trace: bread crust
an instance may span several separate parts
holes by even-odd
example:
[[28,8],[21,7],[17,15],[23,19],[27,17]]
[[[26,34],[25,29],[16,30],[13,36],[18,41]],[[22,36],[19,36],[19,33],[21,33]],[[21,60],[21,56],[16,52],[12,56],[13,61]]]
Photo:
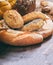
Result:
[[4,13],[6,11],[11,9],[11,6],[9,2],[7,1],[1,1],[0,4],[0,15],[1,17]]
[[46,17],[45,14],[44,14],[40,12],[33,11],[33,12],[27,14],[23,16],[24,23],[26,23],[30,21],[35,19],[40,18],[44,20],[45,20]]
[[[1,37],[0,41],[3,41],[4,43],[16,46],[23,46],[30,45],[37,44],[43,41],[43,36],[39,34],[35,33],[27,33],[19,31],[18,30],[15,34],[15,30],[13,33],[5,31],[1,31],[3,32],[0,32],[0,39]],[[19,33],[18,34],[18,32],[19,32]]]
[[53,3],[49,1],[43,1],[40,3],[41,9],[41,11],[46,14],[53,20]]
[[46,19],[43,26],[38,32],[40,34],[44,37],[42,38],[46,38],[50,36],[51,34],[52,36],[53,30],[53,23],[51,19],[47,16],[46,15]]
[[41,19],[38,19],[34,20],[24,25],[21,30],[24,31],[32,31],[40,29],[44,24],[44,21]]
[[11,5],[13,7],[15,5],[16,1],[17,0],[8,0],[8,1]]
[[[25,46],[29,45],[38,44],[41,42],[43,42],[44,39],[51,35],[52,35],[53,27],[53,23],[49,17],[47,15],[43,26],[37,31],[30,32],[20,31],[16,31],[11,29],[5,30],[1,30],[0,33],[0,41],[1,41],[7,44],[17,46]],[[30,19],[31,21],[31,18]]]
[[52,30],[48,29],[44,30],[42,30],[38,32],[37,33],[42,35],[44,39],[48,37],[52,34]]
[[15,10],[9,10],[5,12],[3,17],[5,21],[5,22],[8,26],[12,28],[17,29],[22,27],[24,23],[22,16]]

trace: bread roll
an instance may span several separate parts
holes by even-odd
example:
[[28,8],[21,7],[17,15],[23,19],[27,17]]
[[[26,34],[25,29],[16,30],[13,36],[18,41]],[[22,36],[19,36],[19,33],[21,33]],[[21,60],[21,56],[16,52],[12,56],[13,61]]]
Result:
[[8,1],[11,5],[13,7],[16,3],[17,0],[8,0]]
[[52,30],[48,29],[44,30],[41,30],[38,32],[37,33],[42,35],[44,39],[50,36],[51,34],[52,36]]
[[48,6],[48,2],[46,1],[41,1],[41,3],[40,4],[45,7]]
[[[41,9],[41,11],[46,14],[53,20],[53,2],[47,1],[43,1],[40,3]],[[46,4],[46,5],[45,6],[45,4]]]
[[1,13],[3,14],[0,13],[1,16],[2,14],[3,15],[5,11],[9,10],[10,8],[11,10],[11,6],[9,2],[7,1],[0,1],[0,12],[3,12]]
[[[44,18],[43,20],[44,20],[44,25],[39,29],[37,31],[30,32],[28,31],[28,32],[25,32],[25,31],[18,31],[18,30],[16,31],[16,30],[13,30],[8,28],[7,30],[2,30],[0,31],[0,41],[1,41],[7,44],[9,44],[9,45],[14,45],[14,46],[27,46],[28,45],[38,44],[43,41],[43,39],[44,39],[50,36],[50,35],[52,35],[52,31],[53,31],[53,23],[52,20],[47,16],[45,14],[46,18],[43,17],[43,16],[41,16],[42,17]],[[28,17],[27,19],[24,20],[31,20],[31,18]],[[11,19],[8,19],[8,16],[6,16],[7,17],[7,21],[11,20]],[[12,13],[13,14],[13,16],[16,16],[14,15],[15,11]],[[7,14],[9,11],[7,11],[7,13],[5,15],[9,15]],[[10,10],[10,13],[12,10]],[[5,16],[4,18],[6,20]],[[33,20],[34,18],[32,18]],[[28,19],[28,18],[30,18]],[[17,14],[17,13],[16,13]],[[31,14],[30,14],[31,15]],[[28,16],[28,15],[27,15]],[[40,16],[40,15],[39,15]],[[10,18],[10,17],[9,17]],[[42,20],[42,19],[41,19]],[[14,20],[13,20],[14,21]],[[17,20],[16,20],[17,21]],[[10,25],[10,24],[9,25]]]
[[15,10],[9,10],[5,12],[3,17],[7,25],[12,28],[17,29],[22,27],[24,23],[22,16]]

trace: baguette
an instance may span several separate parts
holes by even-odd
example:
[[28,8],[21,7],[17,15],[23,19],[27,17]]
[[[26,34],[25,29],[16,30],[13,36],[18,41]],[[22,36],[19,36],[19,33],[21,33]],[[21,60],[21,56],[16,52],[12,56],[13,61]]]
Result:
[[22,31],[31,31],[38,30],[44,25],[44,21],[41,19],[35,19],[37,20],[33,20],[33,21],[26,24],[22,27]]
[[[38,44],[43,41],[43,40],[51,35],[52,35],[53,27],[53,23],[49,17],[45,15],[46,17],[44,23],[44,24],[41,28],[36,31],[31,32],[27,31],[28,32],[24,31],[20,31],[16,30],[18,31],[10,29],[9,28],[6,30],[1,30],[0,33],[0,41],[1,41],[7,44],[17,46],[25,46],[29,45]],[[30,18],[30,20],[31,20],[31,19]],[[3,21],[3,23],[4,23],[4,22]]]
[[27,33],[19,31],[13,31],[15,30],[12,31],[11,29],[11,32],[5,31],[0,32],[0,40],[5,43],[8,44],[16,46],[23,46],[30,45],[37,44],[43,41],[43,36],[39,34],[35,33]]

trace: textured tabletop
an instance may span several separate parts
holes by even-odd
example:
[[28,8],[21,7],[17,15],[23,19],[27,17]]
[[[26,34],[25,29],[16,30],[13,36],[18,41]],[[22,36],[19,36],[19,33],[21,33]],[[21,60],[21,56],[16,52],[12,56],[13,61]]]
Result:
[[53,65],[53,36],[50,37],[41,44],[31,46],[23,47],[15,47],[7,45],[0,43],[0,65]]

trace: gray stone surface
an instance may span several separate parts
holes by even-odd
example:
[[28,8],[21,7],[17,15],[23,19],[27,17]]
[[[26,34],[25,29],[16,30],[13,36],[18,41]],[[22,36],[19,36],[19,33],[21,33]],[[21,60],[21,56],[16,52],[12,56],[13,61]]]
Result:
[[43,40],[45,41],[41,44],[35,45],[24,47],[15,47],[7,45],[0,43],[0,65],[50,65],[48,64],[53,65],[53,36],[52,36],[50,37],[46,40]]

